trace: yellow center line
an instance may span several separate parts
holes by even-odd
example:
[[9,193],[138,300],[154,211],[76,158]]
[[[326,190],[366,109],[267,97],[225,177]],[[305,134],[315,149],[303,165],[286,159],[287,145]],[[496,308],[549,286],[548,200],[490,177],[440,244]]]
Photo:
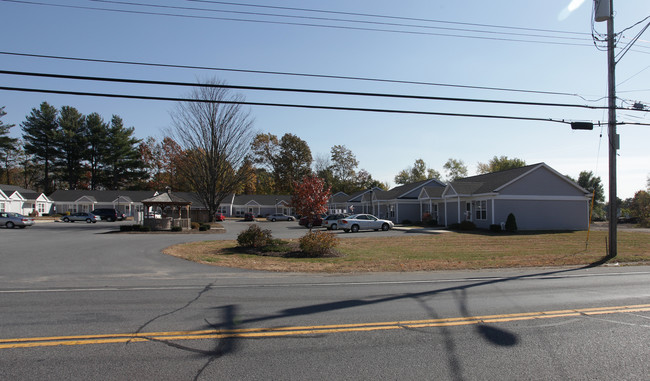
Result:
[[572,317],[584,315],[596,315],[650,311],[650,304],[546,311],[464,317],[418,320],[328,325],[233,329],[177,331],[164,332],[130,333],[43,337],[27,338],[0,339],[0,349],[58,346],[72,346],[81,345],[157,341],[218,339],[231,338],[259,338],[333,333],[362,332],[411,328],[441,327],[458,326],[485,323],[510,322],[515,321]]

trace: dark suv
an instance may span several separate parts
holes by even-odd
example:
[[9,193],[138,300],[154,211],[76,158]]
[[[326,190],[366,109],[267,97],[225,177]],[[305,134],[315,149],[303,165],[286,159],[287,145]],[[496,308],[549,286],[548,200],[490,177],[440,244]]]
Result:
[[102,219],[100,220],[104,220],[112,222],[119,220],[124,220],[126,216],[122,213],[120,212],[115,209],[105,208],[100,208],[98,209],[94,209],[91,213],[96,215]]

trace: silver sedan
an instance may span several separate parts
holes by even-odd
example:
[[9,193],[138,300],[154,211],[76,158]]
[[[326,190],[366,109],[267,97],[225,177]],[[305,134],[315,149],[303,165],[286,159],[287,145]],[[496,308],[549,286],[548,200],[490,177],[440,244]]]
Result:
[[25,227],[34,225],[34,219],[30,217],[27,217],[21,214],[12,212],[0,212],[0,225],[9,228],[14,228],[16,225],[20,228],[25,228]]
[[369,214],[357,214],[338,220],[338,228],[342,229],[346,232],[356,232],[360,230],[380,230],[386,231],[394,227],[393,221],[387,220],[383,220]]
[[274,213],[266,217],[267,220],[272,222],[279,221],[294,221],[294,217],[281,213]]
[[69,215],[64,216],[60,219],[64,222],[86,221],[88,223],[95,223],[101,219],[97,216],[91,213],[85,212],[77,212]]

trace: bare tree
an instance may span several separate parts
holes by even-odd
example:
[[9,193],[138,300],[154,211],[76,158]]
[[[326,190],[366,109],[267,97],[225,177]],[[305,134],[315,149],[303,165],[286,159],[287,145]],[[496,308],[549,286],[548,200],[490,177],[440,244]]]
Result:
[[219,86],[225,83],[214,80],[210,80],[201,87],[195,88],[188,97],[193,100],[180,103],[172,114],[172,129],[170,133],[184,151],[184,163],[180,166],[179,171],[208,209],[210,222],[221,202],[248,180],[251,172],[242,169],[249,152],[254,135],[252,128],[253,121],[249,112],[242,107],[243,97]]

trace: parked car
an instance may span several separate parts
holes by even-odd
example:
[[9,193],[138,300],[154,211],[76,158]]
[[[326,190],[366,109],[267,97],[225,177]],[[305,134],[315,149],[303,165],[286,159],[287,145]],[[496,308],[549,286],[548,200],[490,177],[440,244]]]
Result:
[[346,232],[356,232],[360,230],[380,230],[386,231],[394,227],[393,221],[379,219],[373,215],[367,214],[355,214],[338,220],[338,227],[342,229]]
[[60,219],[64,222],[86,221],[88,223],[95,223],[100,220],[100,217],[92,213],[84,212],[77,212],[69,215],[64,216]]
[[254,214],[250,213],[245,213],[244,216],[244,221],[255,221],[255,217]]
[[342,219],[351,215],[347,214],[329,214],[322,222],[322,226],[326,227],[328,231],[329,230],[337,230],[338,228],[338,220]]
[[223,221],[225,220],[225,216],[221,213],[216,213],[215,216],[215,221]]
[[316,216],[313,218],[306,216],[300,218],[299,223],[300,226],[304,226],[307,228],[317,227],[322,225],[323,218],[325,218],[325,215],[319,215],[321,216]]
[[25,227],[34,225],[35,222],[33,218],[25,216],[21,214],[12,212],[0,212],[0,224],[8,228],[14,228],[16,225],[20,228],[25,228]]
[[272,222],[279,221],[294,221],[294,217],[281,213],[274,213],[266,217],[267,220]]
[[120,212],[115,209],[107,208],[99,208],[94,210],[90,212],[95,215],[100,217],[101,220],[106,220],[112,222],[119,220],[123,220],[126,218],[125,214]]

